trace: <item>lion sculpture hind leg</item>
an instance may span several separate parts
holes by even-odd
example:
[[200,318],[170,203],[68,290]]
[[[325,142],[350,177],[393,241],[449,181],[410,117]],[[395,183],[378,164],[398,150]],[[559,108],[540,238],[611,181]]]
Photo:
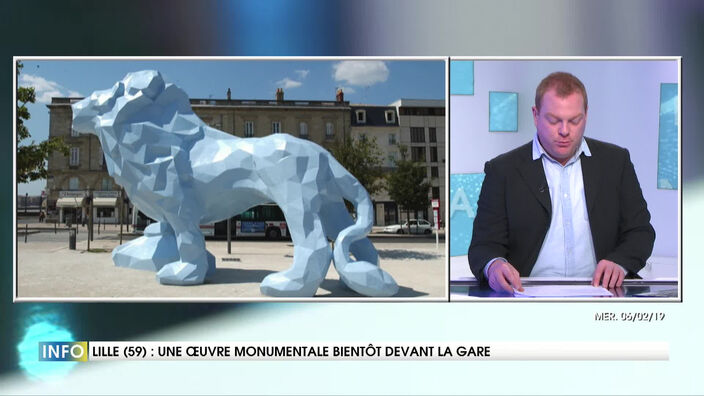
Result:
[[[398,286],[390,275],[379,268],[377,252],[366,236],[371,228],[372,210],[370,198],[361,185],[326,152],[318,152],[314,155],[296,156],[285,156],[276,162],[276,172],[265,171],[260,173],[270,188],[271,195],[284,212],[294,244],[294,262],[288,270],[267,276],[259,287],[263,294],[277,296],[313,296],[326,274],[332,258],[328,238],[335,240],[335,266],[343,282],[358,293],[370,296],[390,296],[397,293]],[[353,222],[343,203],[343,195],[355,204],[358,210],[358,222]],[[351,261],[350,254],[354,255],[358,261]]]
[[311,297],[315,295],[329,268],[332,256],[332,251],[325,237],[320,217],[316,211],[303,210],[302,213],[296,210],[284,209],[288,228],[293,241],[294,247],[293,263],[289,269],[268,275],[260,285],[260,291],[266,295],[278,297]]
[[[331,202],[323,207],[322,216],[325,220],[326,234],[331,240],[335,240],[334,265],[342,281],[353,290],[363,295],[375,297],[386,297],[395,295],[398,291],[398,286],[392,277],[378,266],[378,253],[364,232],[362,238],[356,240],[350,233],[357,229],[344,204],[337,202]],[[350,254],[354,256],[355,262],[351,259]]]

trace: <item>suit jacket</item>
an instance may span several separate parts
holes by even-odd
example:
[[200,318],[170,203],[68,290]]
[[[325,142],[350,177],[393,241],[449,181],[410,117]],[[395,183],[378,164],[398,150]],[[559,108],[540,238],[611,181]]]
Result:
[[[470,268],[478,280],[486,282],[483,267],[493,258],[504,257],[518,270],[521,276],[529,276],[534,266],[550,224],[551,216],[551,200],[541,159],[532,160],[532,142],[494,158],[485,164],[485,177],[478,202],[478,208],[474,223],[472,240],[468,252]],[[587,210],[597,262],[603,259],[608,259],[624,267],[632,277],[643,267],[652,250],[656,233],[650,223],[650,216],[627,149],[593,139],[586,138],[592,156],[581,155],[581,162]]]

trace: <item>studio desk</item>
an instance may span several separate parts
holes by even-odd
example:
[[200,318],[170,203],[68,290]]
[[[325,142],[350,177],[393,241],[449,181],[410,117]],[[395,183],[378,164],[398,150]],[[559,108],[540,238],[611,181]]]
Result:
[[450,301],[480,300],[487,298],[502,300],[552,301],[557,300],[588,300],[617,298],[632,301],[643,301],[643,299],[653,299],[667,301],[681,301],[681,294],[677,274],[677,265],[675,259],[652,258],[644,270],[638,273],[643,279],[625,279],[621,287],[609,290],[612,296],[569,296],[570,292],[590,286],[591,278],[521,278],[522,287],[533,289],[549,289],[559,294],[564,290],[565,295],[552,295],[548,297],[533,297],[525,298],[508,293],[495,292],[488,285],[479,283],[469,270],[466,256],[451,257],[450,264]]

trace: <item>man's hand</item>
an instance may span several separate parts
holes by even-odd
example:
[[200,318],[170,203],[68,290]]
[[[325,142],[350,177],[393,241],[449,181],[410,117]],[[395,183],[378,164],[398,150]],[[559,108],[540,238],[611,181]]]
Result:
[[519,272],[510,264],[504,260],[498,259],[491,264],[487,271],[489,285],[494,291],[501,292],[513,293],[515,289],[522,292],[524,290],[522,286]]
[[597,265],[593,276],[592,285],[596,287],[601,283],[604,288],[611,289],[621,286],[625,276],[624,272],[620,266],[613,262],[605,259],[602,259]]

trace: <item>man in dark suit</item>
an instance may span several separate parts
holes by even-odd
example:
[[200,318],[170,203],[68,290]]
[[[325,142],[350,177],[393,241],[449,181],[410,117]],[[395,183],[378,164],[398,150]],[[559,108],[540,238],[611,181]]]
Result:
[[485,177],[478,202],[478,208],[468,255],[470,267],[476,278],[497,291],[523,290],[520,277],[537,276],[592,277],[592,284],[612,288],[620,286],[625,277],[635,275],[645,264],[652,251],[655,233],[650,223],[650,216],[627,150],[614,145],[583,137],[587,118],[587,95],[583,83],[570,73],[556,72],[546,77],[537,88],[533,116],[537,132],[532,142],[494,158],[485,165]]

